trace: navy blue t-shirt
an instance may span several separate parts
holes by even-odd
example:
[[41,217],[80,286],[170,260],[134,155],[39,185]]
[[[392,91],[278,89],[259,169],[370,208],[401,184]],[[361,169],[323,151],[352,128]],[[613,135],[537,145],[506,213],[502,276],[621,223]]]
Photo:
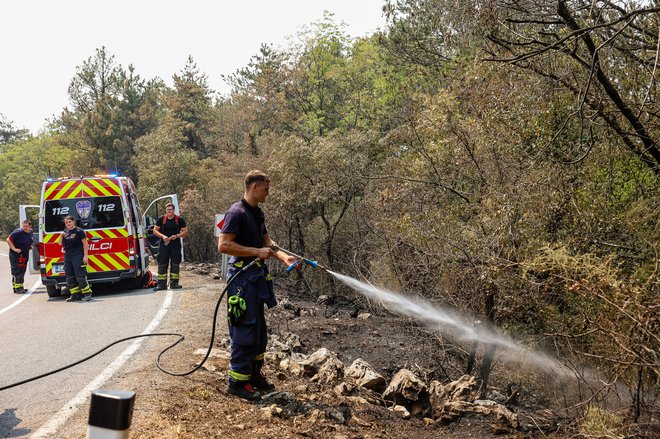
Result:
[[22,252],[29,251],[31,247],[33,242],[32,233],[28,233],[24,232],[22,228],[18,228],[11,233],[9,237],[15,247],[19,248]]
[[84,229],[75,226],[73,230],[65,229],[63,239],[63,246],[65,252],[69,251],[82,250],[83,248],[82,240],[87,238]]
[[[238,244],[248,247],[261,248],[264,244],[263,238],[268,232],[265,222],[265,217],[262,210],[258,207],[251,207],[244,198],[230,206],[225,216],[221,233],[236,235],[234,241]],[[251,262],[255,257],[241,257],[231,256],[229,263],[232,264],[241,260]]]

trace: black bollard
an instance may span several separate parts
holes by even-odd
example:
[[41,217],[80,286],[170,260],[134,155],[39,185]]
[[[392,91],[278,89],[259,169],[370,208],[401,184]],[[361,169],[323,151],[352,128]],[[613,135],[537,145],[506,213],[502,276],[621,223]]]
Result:
[[135,396],[135,392],[122,390],[99,389],[92,392],[88,422],[88,426],[87,439],[128,439],[128,434],[132,418]]

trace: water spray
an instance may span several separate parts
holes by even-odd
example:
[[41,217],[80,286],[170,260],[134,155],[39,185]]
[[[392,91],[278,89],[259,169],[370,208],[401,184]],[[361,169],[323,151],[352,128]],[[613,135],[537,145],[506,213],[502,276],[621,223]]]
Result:
[[303,257],[272,243],[271,250],[280,251],[299,259],[287,268],[287,273],[302,263],[325,270],[334,277],[366,297],[378,301],[383,306],[396,314],[412,318],[423,323],[427,326],[438,331],[449,332],[461,341],[474,341],[496,346],[504,352],[504,358],[510,361],[527,361],[533,363],[540,369],[559,377],[568,377],[573,375],[567,369],[556,360],[543,353],[526,349],[519,345],[516,341],[494,329],[488,328],[478,328],[464,322],[460,316],[439,308],[430,302],[419,298],[406,297],[400,293],[393,292],[333,271],[321,265],[317,261]]

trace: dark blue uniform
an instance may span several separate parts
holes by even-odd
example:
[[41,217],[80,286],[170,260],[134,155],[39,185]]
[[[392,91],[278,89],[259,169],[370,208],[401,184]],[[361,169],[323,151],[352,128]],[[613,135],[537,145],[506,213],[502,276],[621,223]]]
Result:
[[[169,264],[169,288],[178,288],[180,276],[180,266],[182,259],[182,250],[180,238],[170,241],[167,245],[161,237],[159,244],[158,257],[158,289],[165,289],[167,284],[168,266]],[[161,233],[166,236],[170,236],[179,234],[182,228],[186,226],[186,222],[182,217],[175,215],[172,219],[168,219],[166,215],[157,220],[156,225]]]
[[33,243],[32,232],[25,233],[22,228],[18,228],[11,233],[8,239],[10,239],[14,246],[20,250],[20,254],[11,250],[9,252],[9,258],[11,270],[13,291],[16,293],[23,293],[26,291],[23,286],[25,274],[29,257],[29,252]]
[[87,297],[91,297],[92,290],[87,281],[86,274],[86,268],[83,264],[84,250],[82,241],[87,238],[85,231],[79,227],[74,227],[72,230],[65,229],[62,240],[62,243],[65,254],[64,259],[64,266],[67,286],[73,299],[80,297],[80,294]]
[[[233,382],[238,385],[260,375],[267,343],[267,330],[264,312],[264,304],[270,308],[276,305],[271,278],[265,263],[259,262],[241,274],[229,286],[227,294],[228,298],[235,295],[245,299],[246,310],[236,322],[230,321],[229,328],[231,339],[231,352],[229,376],[230,386]],[[263,213],[259,207],[252,207],[244,199],[231,206],[226,214],[221,232],[236,235],[234,241],[243,246],[259,248],[264,246],[264,235],[268,234]],[[254,257],[240,257],[232,256],[229,261],[227,280],[231,279],[241,268],[253,261]]]

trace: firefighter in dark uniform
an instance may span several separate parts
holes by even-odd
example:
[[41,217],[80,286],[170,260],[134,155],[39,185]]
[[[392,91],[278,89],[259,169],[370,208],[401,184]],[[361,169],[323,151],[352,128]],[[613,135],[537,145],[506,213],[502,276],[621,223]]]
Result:
[[29,253],[33,242],[31,224],[29,220],[24,220],[19,228],[13,231],[8,238],[7,241],[10,251],[9,256],[11,270],[13,291],[19,295],[28,292],[24,287],[24,278],[29,257]]
[[70,297],[65,301],[70,302],[81,300],[88,301],[92,299],[92,291],[87,279],[87,273],[86,268],[88,261],[89,246],[85,231],[81,228],[76,226],[76,222],[73,216],[69,215],[64,218],[65,229],[58,240],[62,245],[64,252],[64,266],[66,278],[66,283],[70,293]]
[[225,216],[218,244],[219,252],[230,255],[227,277],[228,280],[254,260],[259,260],[229,285],[228,292],[228,310],[231,345],[230,367],[228,373],[228,392],[251,401],[261,400],[261,392],[273,391],[274,387],[261,373],[267,341],[267,330],[264,312],[264,305],[270,308],[276,305],[271,278],[264,261],[269,258],[275,257],[287,265],[293,264],[297,259],[282,252],[274,252],[269,246],[274,243],[269,236],[262,210],[257,206],[269,196],[269,178],[264,172],[254,170],[248,173],[244,178],[245,190],[243,198],[231,206]]
[[154,289],[155,291],[167,289],[168,283],[168,264],[169,266],[169,289],[176,289],[182,288],[179,282],[180,265],[182,258],[182,250],[181,239],[188,235],[188,231],[185,220],[181,217],[175,214],[175,207],[171,202],[166,205],[166,214],[162,217],[158,219],[154,228],[154,235],[160,238],[158,257],[158,274],[157,285]]

